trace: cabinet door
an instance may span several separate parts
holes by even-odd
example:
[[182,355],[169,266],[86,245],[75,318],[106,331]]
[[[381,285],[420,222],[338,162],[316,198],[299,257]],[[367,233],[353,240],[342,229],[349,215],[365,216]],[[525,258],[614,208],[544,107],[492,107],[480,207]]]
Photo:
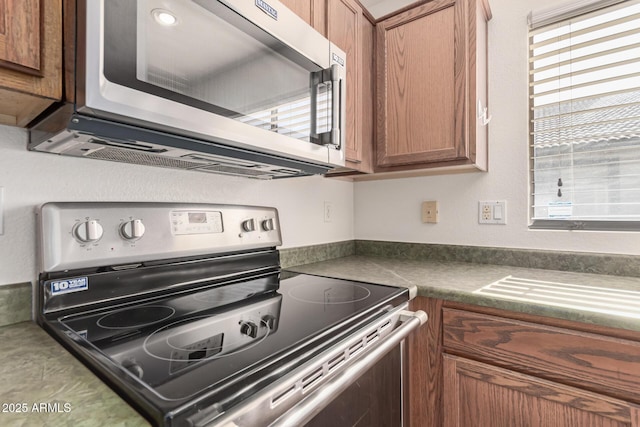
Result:
[[25,126],[53,102],[62,98],[62,11],[61,0],[0,0],[0,124]]
[[362,81],[358,78],[360,67],[361,24],[362,10],[355,0],[327,0],[327,38],[345,52],[347,68],[346,83],[346,118],[345,153],[347,161],[358,162],[362,161],[362,142],[359,130],[362,104],[358,99],[358,94],[362,93]]
[[592,427],[640,427],[640,408],[626,402],[511,371],[445,354],[444,359],[444,427],[505,427],[524,426],[565,427],[569,426]]
[[581,388],[589,389],[639,403],[638,385],[640,381],[640,342],[613,338],[602,335],[522,321],[463,310],[445,308],[442,315],[443,321],[443,344],[445,351],[487,362],[496,365]]
[[358,137],[359,144],[357,148],[358,152],[357,158],[358,162],[351,162],[347,161],[347,167],[355,169],[360,172],[369,173],[373,172],[373,153],[375,141],[374,123],[375,105],[375,69],[374,52],[375,26],[367,19],[363,16],[361,19],[361,30],[360,34],[361,38],[360,57],[358,81],[360,93],[356,94],[360,110],[359,113],[359,126],[357,130],[360,134]]
[[377,165],[388,166],[456,159],[465,156],[465,145],[456,132],[457,121],[465,116],[455,109],[465,103],[457,98],[464,93],[464,67],[465,37],[463,25],[456,25],[457,21],[464,20],[463,0],[436,0],[378,23],[378,94],[381,103],[378,113],[378,150]]
[[39,0],[0,0],[0,65],[6,68],[15,69],[30,74],[41,75],[40,40],[40,19],[41,13]]

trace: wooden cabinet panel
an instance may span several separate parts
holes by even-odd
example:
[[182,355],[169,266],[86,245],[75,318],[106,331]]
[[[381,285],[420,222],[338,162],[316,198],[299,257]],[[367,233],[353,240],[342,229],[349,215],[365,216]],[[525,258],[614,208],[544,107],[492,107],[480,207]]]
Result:
[[41,75],[40,43],[40,0],[0,0],[0,66],[18,70],[25,73]]
[[362,172],[367,173],[373,172],[373,155],[375,140],[374,124],[375,106],[375,68],[374,53],[375,27],[368,19],[364,18],[361,21],[361,40],[359,72],[358,79],[360,85],[358,97],[358,101],[360,104],[360,122],[358,130],[360,131],[359,161],[352,163],[347,161],[347,166]]
[[626,402],[526,375],[449,355],[444,355],[444,427],[503,427],[526,426],[563,427],[571,426],[590,427],[638,427],[639,408]]
[[583,388],[593,390],[640,403],[640,395],[637,388],[640,383],[640,343],[561,328],[536,324],[459,310],[443,309],[443,344],[445,351],[468,356],[502,366]]
[[410,310],[414,311],[419,310],[425,311],[429,317],[427,324],[422,327],[408,337],[407,341],[409,372],[408,378],[409,386],[409,427],[441,427],[443,422],[442,389],[443,384],[442,369],[442,300],[418,297],[410,302]]
[[357,129],[360,125],[361,109],[362,103],[358,101],[358,96],[361,92],[361,81],[358,77],[360,66],[360,49],[361,43],[360,30],[362,15],[362,11],[359,5],[353,0],[327,0],[327,37],[336,45],[345,52],[347,68],[346,79],[346,118],[345,153],[347,160],[354,162],[361,162],[361,136]]
[[47,107],[62,98],[62,11],[61,0],[0,0],[0,124],[25,126]]
[[379,122],[379,138],[378,165],[388,165],[418,163],[433,160],[456,159],[459,155],[455,143],[454,131],[455,121],[454,91],[456,71],[454,61],[454,4],[449,4],[443,9],[424,9],[414,16],[409,12],[398,25],[388,22],[379,31],[379,39],[384,45],[384,70],[380,73],[384,79],[384,122]]
[[465,166],[469,169],[486,170],[487,129],[484,123],[479,123],[476,116],[478,99],[486,107],[486,71],[487,21],[492,17],[486,0],[431,0],[379,22],[377,26],[377,151],[375,172],[393,172],[447,166]]

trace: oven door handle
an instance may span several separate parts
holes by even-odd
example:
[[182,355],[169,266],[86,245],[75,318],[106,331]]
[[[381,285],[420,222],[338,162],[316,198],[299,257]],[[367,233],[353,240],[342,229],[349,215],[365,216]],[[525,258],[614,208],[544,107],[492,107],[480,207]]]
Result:
[[408,335],[427,321],[428,315],[423,311],[419,310],[415,312],[405,311],[399,312],[403,323],[391,333],[385,337],[381,341],[374,349],[351,365],[343,372],[328,381],[295,406],[293,410],[288,411],[270,425],[270,427],[297,427],[307,423],[338,396],[341,392],[345,390],[392,349],[403,341]]

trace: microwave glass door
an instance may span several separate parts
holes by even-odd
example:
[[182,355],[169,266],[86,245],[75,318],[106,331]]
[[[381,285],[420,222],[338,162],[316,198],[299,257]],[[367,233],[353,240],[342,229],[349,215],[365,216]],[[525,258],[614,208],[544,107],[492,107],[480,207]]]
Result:
[[104,2],[105,24],[104,75],[110,81],[140,91],[188,105],[256,127],[304,141],[319,143],[319,135],[330,131],[332,116],[331,81],[318,83],[322,68],[219,1],[153,0],[110,0]]

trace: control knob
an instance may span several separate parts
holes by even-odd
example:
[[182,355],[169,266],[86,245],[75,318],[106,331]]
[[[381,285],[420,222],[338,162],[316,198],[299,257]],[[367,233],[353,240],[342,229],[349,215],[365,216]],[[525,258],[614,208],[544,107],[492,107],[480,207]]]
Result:
[[130,359],[127,359],[122,362],[122,366],[129,371],[139,378],[142,378],[144,374],[143,368],[134,360]]
[[258,327],[255,323],[250,321],[246,321],[241,323],[240,330],[241,335],[245,335],[250,337],[252,338],[256,338],[258,334]]
[[261,224],[263,230],[266,231],[270,231],[274,230],[275,227],[274,220],[273,218],[270,218],[263,220]]
[[276,326],[276,322],[277,320],[275,316],[268,314],[264,316],[263,316],[261,320],[262,322],[270,331],[274,331],[274,330]]
[[140,219],[135,219],[122,223],[120,226],[120,233],[123,239],[131,241],[138,240],[144,235],[145,231],[145,227],[143,223]]
[[246,232],[250,232],[255,231],[256,224],[254,219],[248,219],[244,221],[243,221],[241,225],[243,230]]
[[103,228],[100,224],[98,220],[92,220],[94,219],[79,223],[73,228],[73,235],[79,242],[84,243],[90,243],[95,242],[101,239],[103,235]]

